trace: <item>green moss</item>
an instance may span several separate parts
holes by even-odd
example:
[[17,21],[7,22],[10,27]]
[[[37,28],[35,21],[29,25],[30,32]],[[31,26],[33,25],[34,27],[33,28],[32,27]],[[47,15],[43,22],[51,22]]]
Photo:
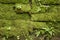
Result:
[[32,14],[31,17],[32,15],[31,20],[40,21],[60,21],[60,14],[58,13],[44,13],[46,14],[40,13],[42,14]]
[[23,35],[26,34],[26,36],[29,31],[30,30],[31,30],[30,26],[28,25],[30,25],[30,21],[20,20],[1,20],[4,24],[3,23],[4,27],[0,27],[0,34],[3,35],[9,36],[14,35],[15,36],[19,35]]
[[0,2],[0,11],[2,12],[13,11],[13,9],[14,5],[12,4],[1,4]]
[[5,14],[0,13],[0,19],[6,19],[11,20],[18,19],[29,20],[30,18],[31,17],[27,14],[18,14],[14,13],[10,12],[12,13],[9,12],[7,13],[3,13]]
[[[32,5],[29,4],[29,0],[0,0],[0,33],[1,35],[8,36],[10,37],[11,36],[12,37],[12,36],[18,36],[19,35],[19,36],[24,36],[22,38],[27,36],[29,37],[31,36],[31,33],[34,36],[35,34],[34,33],[37,30],[37,31],[39,31],[39,29],[41,29],[41,28],[53,27],[56,28],[57,30],[59,30],[59,33],[60,33],[60,23],[56,21],[60,21],[60,6],[59,5],[51,5],[51,4],[60,4],[60,0],[57,1],[57,0],[40,0],[41,3],[41,5],[38,4],[38,2],[35,2],[36,0],[32,0]],[[15,11],[15,9],[14,9],[14,5],[16,8],[17,11],[19,11],[18,13]],[[49,4],[49,5],[43,5],[43,4]],[[32,14],[28,14],[28,12],[30,13],[31,12]],[[15,4],[12,4],[12,3],[15,3]],[[34,30],[34,27],[36,30]],[[31,7],[31,6],[33,6]],[[22,9],[20,10],[20,9]],[[37,22],[37,21],[39,21]],[[42,22],[42,21],[44,21]],[[49,21],[47,22],[47,21]],[[37,4],[38,4],[38,5]],[[20,12],[21,11],[21,12]],[[19,12],[20,12],[20,13]],[[35,13],[35,14],[34,14]],[[51,22],[50,22],[51,21]]]
[[41,8],[40,7],[36,5],[32,5],[32,10],[31,8],[30,12],[35,13],[39,12],[40,10],[41,12]]
[[16,19],[23,19],[27,20],[31,17],[29,15],[24,13],[25,14],[19,14],[14,11],[16,10],[13,10],[14,5],[12,4],[0,4],[0,19],[13,19],[11,20]]
[[43,4],[60,4],[60,0],[56,1],[58,0],[41,0],[40,2]]
[[34,4],[32,4],[32,8],[29,4],[20,4],[22,3],[18,4],[15,5],[17,13],[18,12],[29,12],[33,13],[37,13],[41,12],[39,13],[50,12],[60,12],[60,6],[59,5],[57,6],[52,5],[48,6],[50,5],[45,6],[47,5],[42,5],[38,6]]
[[23,4],[19,3],[21,4],[15,4],[16,10],[19,11],[18,9],[22,10],[24,12],[29,12],[31,9],[30,4]]
[[16,14],[15,18],[18,19],[29,20],[30,20],[30,16],[27,14]]
[[51,6],[47,5],[48,6],[44,5],[41,5],[40,8],[42,10],[38,11],[41,13],[52,12],[59,13],[60,11],[60,6],[59,5],[55,6],[56,5],[49,5]]
[[7,3],[28,3],[30,1],[26,0],[0,0],[0,2]]
[[0,27],[9,26],[13,26],[12,21],[10,20],[1,20],[0,18],[0,24],[1,26]]
[[39,29],[48,27],[46,23],[44,22],[31,22],[31,25],[34,27],[32,28],[36,28]]
[[56,6],[52,5],[48,8],[47,12],[52,12],[59,13],[60,11],[60,6],[58,5]]
[[3,18],[5,19],[9,18],[14,15],[15,15],[15,11],[14,13],[13,8],[14,5],[10,4],[0,4],[0,19],[4,19]]

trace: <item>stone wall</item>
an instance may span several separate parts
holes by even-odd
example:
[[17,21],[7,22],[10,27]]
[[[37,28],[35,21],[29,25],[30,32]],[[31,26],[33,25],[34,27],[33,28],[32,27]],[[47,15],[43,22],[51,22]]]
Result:
[[[29,0],[0,0],[0,34],[3,35],[7,34],[8,36],[15,35],[16,36],[17,35],[21,35],[19,34],[23,32],[21,31],[25,32],[25,34],[28,34],[28,31],[31,31],[32,33],[33,28],[38,28],[45,27],[49,26],[47,27],[52,27],[52,26],[56,28],[57,29],[58,27],[60,31],[60,0],[42,0],[40,1],[41,5],[41,6],[36,5],[35,1],[33,0],[32,1],[32,9],[29,4]],[[21,10],[20,11],[17,7],[16,9],[16,5],[19,6],[21,6]],[[11,31],[8,31],[9,30]],[[23,30],[24,30],[25,31],[23,31]]]

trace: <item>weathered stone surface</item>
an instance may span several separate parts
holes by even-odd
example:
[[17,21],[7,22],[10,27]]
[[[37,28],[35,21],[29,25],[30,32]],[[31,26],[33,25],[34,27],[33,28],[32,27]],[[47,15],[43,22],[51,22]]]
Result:
[[31,19],[31,20],[38,21],[60,21],[60,13],[56,13],[52,12],[53,13],[46,13],[34,14],[30,15],[32,16]]

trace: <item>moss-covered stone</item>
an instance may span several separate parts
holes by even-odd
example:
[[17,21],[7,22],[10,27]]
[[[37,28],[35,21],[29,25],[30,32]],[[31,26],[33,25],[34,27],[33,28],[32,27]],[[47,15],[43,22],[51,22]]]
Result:
[[30,1],[28,0],[0,0],[1,3],[28,3]]
[[56,5],[52,5],[48,7],[50,8],[47,9],[47,12],[52,12],[59,13],[60,11],[60,6],[59,5],[55,6]]
[[32,13],[37,13],[41,11],[41,10],[40,6],[34,5],[32,5],[32,7],[30,11]]
[[26,34],[27,35],[26,33],[28,33],[30,28],[31,31],[30,25],[31,27],[30,22],[31,21],[19,20],[0,20],[2,24],[2,21],[4,23],[3,26],[5,27],[0,27],[0,34],[3,35],[10,36],[14,35],[14,36]]
[[48,27],[46,23],[47,22],[31,22],[32,27],[38,29],[40,29]]
[[13,4],[0,4],[0,19],[4,19],[2,18],[6,19],[11,17],[16,14],[15,13],[13,10]]
[[0,2],[0,11],[3,12],[8,12],[9,11],[13,12],[13,9],[14,5],[12,4],[1,4]]
[[[60,34],[60,5],[57,5],[57,4],[60,4],[60,0],[0,0],[0,36],[4,37],[3,39],[1,39],[1,37],[0,37],[0,40],[5,40],[5,37],[10,37],[7,39],[6,40],[9,40],[10,39],[11,40],[10,38],[12,38],[12,40],[15,40],[13,37],[13,36],[17,38],[17,36],[20,36],[20,40],[25,40],[26,36],[27,38],[30,38],[30,35],[33,38],[34,35],[36,36],[35,33],[37,31],[38,32],[40,29],[42,29],[42,28],[51,28],[51,27],[54,27],[56,29],[56,32],[58,32]],[[29,14],[30,13],[30,14]],[[23,37],[24,37],[24,38]],[[17,39],[16,40],[17,40]],[[26,39],[27,40],[27,39]],[[30,40],[30,39],[29,40]],[[32,39],[31,40],[32,40]]]
[[15,10],[18,11],[28,12],[32,9],[31,8],[30,4],[25,4],[19,3],[21,4],[16,3],[15,6],[16,7]]
[[56,1],[58,0],[40,0],[41,4],[60,4],[60,0]]
[[54,13],[60,12],[60,6],[58,5],[59,6],[52,5],[48,6],[50,5],[42,5],[40,6],[32,5],[32,8],[30,12],[32,13],[36,13],[34,14],[39,13],[51,12],[56,12]]
[[51,7],[44,5],[38,6],[34,4],[30,5],[31,4],[23,4],[19,3],[21,4],[15,4],[16,9],[15,7],[15,9],[16,11],[21,13],[22,12],[28,12],[35,13],[42,12],[46,12],[46,10],[47,10]]
[[0,19],[13,19],[11,20],[16,19],[25,19],[26,20],[27,18],[27,21],[30,17],[27,13],[25,14],[26,13],[22,14],[18,14],[14,11],[16,10],[13,10],[14,5],[12,4],[0,4]]
[[13,21],[11,20],[4,20],[0,19],[0,29],[2,27],[9,26],[13,26]]
[[[0,19],[3,19],[4,20],[4,19],[8,19],[8,20],[23,19],[23,20],[29,20],[30,19],[30,16],[28,14],[17,14],[13,12],[3,13],[4,12],[0,13]],[[2,13],[3,13],[3,14]]]
[[[33,22],[33,21],[26,21],[26,20],[0,20],[0,23],[2,23],[3,26],[2,27],[0,27],[0,33],[1,35],[4,35],[8,37],[10,37],[10,36],[18,36],[19,35],[20,36],[20,35],[25,35],[26,36],[26,35],[29,35],[29,32],[34,32],[35,30],[38,30],[42,28],[47,28],[47,27],[57,27],[58,28],[60,25],[58,23],[56,24],[56,23],[48,22],[48,23],[47,22]],[[34,30],[35,27],[35,30]],[[1,25],[1,24],[0,24]]]
[[38,21],[60,21],[60,14],[58,13],[57,13],[51,12],[53,13],[48,13],[42,14],[44,13],[38,14],[31,14],[32,18],[31,16],[31,20]]
[[34,13],[38,13],[51,12],[60,12],[60,6],[58,5],[59,6],[49,5],[51,6],[47,5],[42,5],[38,6],[34,4],[33,3],[31,8],[30,4],[16,4],[15,7],[16,7],[15,10],[20,13],[23,12],[27,12]]

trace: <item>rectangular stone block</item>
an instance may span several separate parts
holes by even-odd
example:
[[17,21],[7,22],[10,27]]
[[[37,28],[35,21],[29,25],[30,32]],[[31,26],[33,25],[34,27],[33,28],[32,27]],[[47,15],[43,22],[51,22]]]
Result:
[[41,7],[41,11],[39,12],[53,12],[57,13],[60,12],[60,6],[58,5],[49,5],[51,6],[47,5],[48,6],[44,5]]
[[0,2],[0,12],[9,12],[9,11],[13,12],[13,9],[14,5],[12,4],[1,4]]
[[27,13],[25,14],[26,13],[22,14],[18,14],[14,11],[16,10],[13,10],[14,5],[12,4],[0,4],[0,19],[10,19],[8,20],[13,19],[11,20],[16,19],[23,19],[28,20],[30,17]]
[[43,4],[60,4],[60,0],[56,1],[58,0],[41,0],[40,2]]
[[56,12],[54,13],[59,12],[60,12],[60,6],[58,5],[44,5],[38,6],[34,5],[34,7],[33,5],[31,11],[33,14],[36,13],[34,14],[39,13],[51,12]]
[[32,22],[31,25],[32,23],[33,31],[42,29],[46,28],[46,29],[50,28],[48,29],[53,28],[57,34],[60,33],[60,22]]
[[6,20],[0,19],[0,28],[3,27],[9,26],[13,26],[12,22],[14,21],[10,20]]
[[[2,35],[6,35],[11,36],[12,35],[16,36],[22,34],[22,33],[26,34],[30,31],[28,30],[31,30],[30,25],[30,21],[20,20],[0,20],[1,24],[3,22],[2,26],[3,25],[5,26],[1,27],[0,28],[0,34]],[[11,24],[12,24],[12,25],[11,26]]]
[[32,27],[38,29],[47,28],[49,26],[45,23],[47,22],[31,22]]
[[60,22],[33,22],[31,23],[34,30],[38,30],[46,28],[48,28],[46,29],[50,28],[48,29],[53,28],[57,34],[60,33]]
[[[42,28],[53,27],[57,27],[56,30],[59,26],[60,27],[59,23],[60,25],[60,23],[56,22],[58,23],[48,22],[49,23],[45,22],[35,22],[23,20],[0,20],[0,24],[1,24],[4,26],[0,26],[0,34],[2,35],[6,35],[10,36],[14,35],[15,36],[19,35],[23,33],[25,34],[29,34],[29,32],[31,32],[36,31],[32,29],[36,28],[34,29],[38,30]],[[58,28],[58,30],[59,30],[59,29]],[[7,34],[7,32],[8,32],[8,33]]]
[[[32,6],[32,10],[29,4],[15,4],[16,10],[18,12],[22,12],[20,11],[25,12],[30,12],[34,14],[35,12],[35,14],[40,12],[40,13],[44,12],[42,13],[47,12],[60,12],[60,5],[42,5],[38,6],[33,4]],[[21,9],[22,10],[19,10],[17,9]],[[22,8],[20,8],[20,7],[21,7]],[[27,7],[27,8],[26,9],[26,7]]]
[[17,19],[28,20],[30,20],[30,18],[29,14],[15,14],[17,15],[13,18]]
[[30,1],[28,0],[0,0],[0,3],[28,3]]
[[6,12],[0,12],[0,19],[1,19],[5,20],[3,19],[12,20],[18,19],[29,20],[30,18],[31,17],[27,14],[17,14],[13,12],[9,12],[5,13]]
[[16,27],[22,27],[20,26],[25,27],[26,27],[30,25],[31,27],[31,22],[29,21],[18,19],[20,20],[15,19],[17,20],[7,20],[3,19],[5,20],[1,19],[0,20],[0,24],[3,26],[0,26],[1,27],[11,26]]
[[48,13],[44,13],[36,14],[31,14],[32,18],[31,16],[31,20],[36,21],[60,21],[60,13],[56,13],[52,12],[50,13],[46,12]]

